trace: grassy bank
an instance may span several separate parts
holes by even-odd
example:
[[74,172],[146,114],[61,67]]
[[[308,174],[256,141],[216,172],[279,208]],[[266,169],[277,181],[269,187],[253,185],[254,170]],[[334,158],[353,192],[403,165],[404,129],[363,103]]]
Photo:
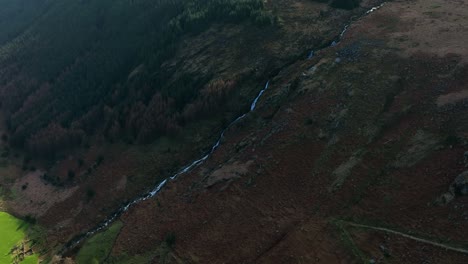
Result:
[[[29,226],[27,223],[10,215],[10,214],[4,212],[0,212],[0,263],[3,264],[12,263],[16,257],[15,254],[12,254],[12,249],[17,245],[24,239],[26,235],[26,231]],[[38,256],[34,254],[24,258],[24,259],[21,263],[31,264],[34,263],[38,263]]]
[[103,232],[97,234],[92,237],[88,240],[86,242],[80,250],[75,261],[79,264],[96,263],[102,263],[107,259],[109,255],[115,240],[122,227],[122,222],[116,222]]

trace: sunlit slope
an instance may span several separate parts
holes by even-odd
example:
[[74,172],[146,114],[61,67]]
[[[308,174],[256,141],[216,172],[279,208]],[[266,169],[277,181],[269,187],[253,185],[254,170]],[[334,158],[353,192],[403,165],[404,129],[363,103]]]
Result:
[[[16,218],[4,212],[0,212],[0,264],[12,263],[15,257],[12,253],[12,249],[25,238],[25,230],[29,225],[23,221]],[[37,263],[38,259],[36,255],[32,255],[25,258],[22,263]]]

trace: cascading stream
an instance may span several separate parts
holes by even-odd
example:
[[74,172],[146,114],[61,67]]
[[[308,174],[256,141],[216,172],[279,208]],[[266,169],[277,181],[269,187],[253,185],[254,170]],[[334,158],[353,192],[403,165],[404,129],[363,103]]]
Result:
[[260,91],[251,104],[249,112],[245,113],[238,117],[225,128],[221,133],[218,139],[207,154],[201,158],[192,162],[188,165],[184,167],[171,177],[165,179],[161,182],[153,189],[149,192],[129,202],[122,206],[109,217],[104,221],[99,224],[94,228],[86,233],[79,236],[74,239],[65,245],[61,252],[62,253],[67,250],[77,245],[82,241],[87,238],[107,227],[132,206],[140,202],[144,201],[157,195],[161,190],[169,181],[174,180],[179,176],[191,170],[201,164],[209,158],[220,145],[226,131],[242,119],[249,113],[255,110],[258,101],[263,94],[269,87],[269,82],[269,80],[261,91]]
[[[127,203],[116,210],[112,215],[92,229],[87,232],[76,237],[67,243],[60,252],[62,254],[80,243],[87,238],[107,227],[112,223],[132,206],[138,203],[156,196],[168,182],[174,180],[179,176],[189,171],[198,166],[208,159],[220,145],[226,131],[231,127],[242,119],[248,114],[256,109],[258,101],[264,93],[269,88],[269,80],[267,83],[254,99],[248,112],[238,117],[225,128],[221,133],[218,139],[206,155],[184,167],[175,174],[159,183],[155,188],[148,192]],[[351,23],[348,23],[343,29],[338,37],[328,46],[320,50],[333,47],[340,43]],[[370,9],[363,14],[359,19],[381,8],[385,3],[384,1],[383,3]],[[308,59],[311,59],[318,50],[309,52]]]

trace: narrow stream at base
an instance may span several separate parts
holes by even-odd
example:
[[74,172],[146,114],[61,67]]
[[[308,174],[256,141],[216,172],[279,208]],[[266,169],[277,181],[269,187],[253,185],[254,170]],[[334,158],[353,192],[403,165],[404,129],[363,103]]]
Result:
[[[172,176],[167,178],[161,182],[150,191],[136,198],[117,209],[112,215],[92,229],[85,233],[77,236],[64,245],[60,252],[62,254],[78,245],[85,239],[106,228],[131,207],[136,204],[156,196],[168,182],[176,179],[181,175],[186,173],[196,167],[200,165],[209,158],[220,145],[226,131],[239,121],[246,117],[246,115],[255,110],[257,105],[258,101],[269,87],[269,81],[267,81],[264,87],[254,99],[248,112],[243,114],[230,123],[224,130],[222,130],[218,139],[207,154],[184,167]],[[338,45],[344,36],[353,21],[345,25],[339,36],[326,47],[315,51],[311,51],[308,55],[308,59],[311,59],[315,53],[321,50]],[[385,2],[381,4],[373,7],[367,11],[360,17],[356,21],[377,10],[384,6]]]

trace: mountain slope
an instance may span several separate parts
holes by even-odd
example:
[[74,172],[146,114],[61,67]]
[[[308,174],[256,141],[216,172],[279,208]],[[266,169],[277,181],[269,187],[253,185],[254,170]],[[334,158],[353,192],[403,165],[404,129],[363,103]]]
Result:
[[[198,91],[209,84],[210,76],[194,76],[187,73],[171,82],[173,70],[161,68],[161,64],[173,55],[180,37],[188,31],[192,34],[205,30],[212,22],[230,23],[249,19],[260,26],[273,23],[273,16],[262,11],[262,1],[252,0],[239,2],[222,0],[206,3],[202,1],[141,1],[51,1],[48,8],[29,29],[2,47],[0,62],[2,69],[0,73],[1,83],[0,93],[10,132],[10,143],[16,147],[23,147],[33,154],[44,156],[52,156],[57,152],[78,146],[95,138],[95,134],[104,134],[109,140],[124,139],[131,141],[150,142],[159,136],[178,129],[182,123],[188,121],[182,116],[185,105],[201,96]],[[229,89],[229,80],[221,80],[218,88]],[[165,104],[164,111],[159,113],[151,104]],[[143,112],[144,117],[151,115],[151,120],[134,118]],[[157,123],[151,127],[147,123]]]
[[[280,72],[270,83],[271,87],[260,102],[259,109],[241,125],[228,131],[224,144],[205,164],[168,185],[158,197],[138,204],[121,218],[124,224],[111,254],[117,262],[129,255],[149,257],[153,263],[286,263],[413,263],[418,262],[451,263],[466,263],[468,256],[463,253],[416,241],[397,234],[405,234],[452,248],[466,249],[466,232],[461,227],[466,221],[466,196],[448,190],[467,186],[460,176],[466,169],[466,97],[462,95],[466,89],[468,72],[459,19],[467,9],[467,2],[448,3],[440,1],[402,1],[387,3],[384,7],[353,24],[346,33],[343,41],[337,45],[316,53],[312,60],[301,60]],[[444,35],[444,40],[431,40],[431,29]],[[169,234],[176,238],[173,246],[165,251]],[[428,19],[435,21],[429,26],[422,22]],[[441,195],[448,195],[449,199],[441,199]],[[384,230],[397,230],[393,234]],[[458,175],[459,183],[453,184]]]
[[264,3],[257,1],[140,1],[47,1],[33,21],[0,47],[0,90],[2,127],[0,169],[2,189],[0,196],[7,210],[17,216],[31,219],[44,229],[41,244],[53,249],[48,255],[53,254],[74,237],[94,227],[127,202],[150,190],[185,164],[207,153],[223,128],[240,114],[247,111],[252,99],[265,84],[265,80],[299,58],[306,57],[311,49],[330,44],[351,17],[365,11],[365,7],[347,11],[330,8],[327,4],[313,1],[273,1]]
[[357,1],[274,0],[266,1],[161,1],[46,1],[33,20],[22,23],[0,48],[0,95],[5,128],[1,126],[0,195],[1,207],[42,227],[41,239],[30,234],[45,261],[89,263],[226,263],[466,263],[467,234],[462,227],[467,219],[467,86],[466,13],[468,1],[416,0],[391,1],[381,5],[381,1],[361,1],[358,8],[347,10],[333,8],[339,3],[353,8]]

